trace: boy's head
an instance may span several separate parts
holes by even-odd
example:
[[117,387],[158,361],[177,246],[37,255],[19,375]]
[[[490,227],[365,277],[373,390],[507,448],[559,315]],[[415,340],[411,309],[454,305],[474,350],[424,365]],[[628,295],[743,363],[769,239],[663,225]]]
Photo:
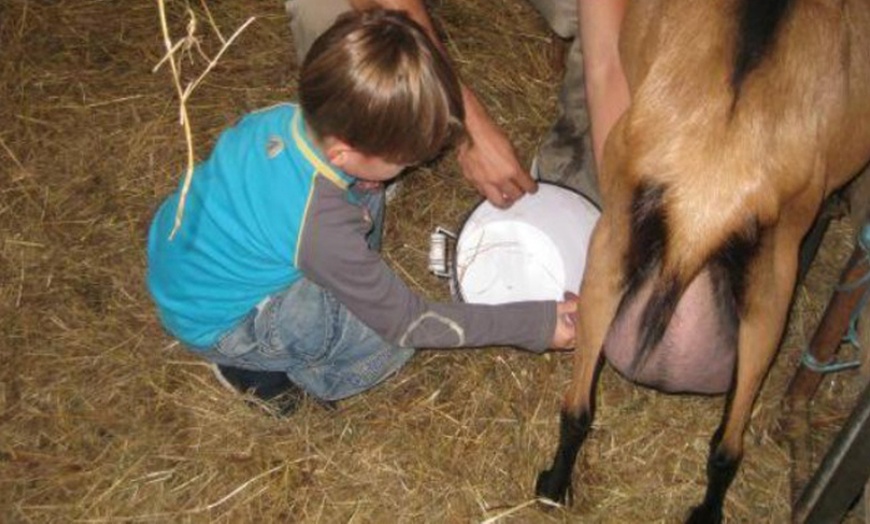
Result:
[[[446,58],[429,39],[421,27],[400,11],[378,10],[346,13],[328,30],[316,40],[303,63],[300,82],[300,102],[306,122],[318,139],[325,143],[330,160],[343,168],[348,154],[355,160],[368,160],[380,166],[359,173],[346,169],[351,175],[382,181],[395,175],[403,167],[429,160],[464,134],[464,111],[459,83]],[[391,166],[396,168],[391,175],[384,170]]]

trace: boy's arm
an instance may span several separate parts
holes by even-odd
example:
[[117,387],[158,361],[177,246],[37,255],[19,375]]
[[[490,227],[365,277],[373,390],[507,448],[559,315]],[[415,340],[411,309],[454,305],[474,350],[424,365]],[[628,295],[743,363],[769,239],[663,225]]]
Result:
[[361,321],[391,343],[406,347],[466,347],[500,345],[516,346],[541,352],[552,344],[556,327],[556,306],[554,302],[526,302],[495,306],[429,302],[410,290],[386,264],[378,253],[368,249],[365,240],[368,224],[362,219],[362,209],[346,202],[343,192],[328,182],[319,179],[299,243],[297,265],[306,277],[328,290]]
[[[537,189],[536,183],[520,164],[513,146],[507,136],[492,120],[483,105],[472,90],[463,83],[462,90],[466,115],[465,124],[470,139],[458,147],[458,158],[463,174],[485,198],[498,207],[507,207],[527,192],[534,193]],[[447,55],[447,53],[422,0],[350,0],[351,5],[356,9],[379,7],[390,9],[403,10],[426,30],[433,42]]]

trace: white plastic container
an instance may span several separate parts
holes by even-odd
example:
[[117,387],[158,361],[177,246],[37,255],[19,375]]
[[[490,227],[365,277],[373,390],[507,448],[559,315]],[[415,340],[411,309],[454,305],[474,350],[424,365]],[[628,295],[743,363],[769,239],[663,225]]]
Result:
[[[473,210],[456,236],[451,262],[429,264],[432,272],[451,278],[451,290],[457,300],[473,303],[494,304],[526,300],[561,300],[565,291],[577,292],[582,278],[591,232],[600,214],[595,205],[578,193],[555,184],[540,182],[537,193],[523,197],[507,209],[501,210],[484,201]],[[451,234],[439,228],[434,235],[430,259],[436,260],[443,255],[450,256],[444,245]],[[434,238],[443,234],[443,241]]]

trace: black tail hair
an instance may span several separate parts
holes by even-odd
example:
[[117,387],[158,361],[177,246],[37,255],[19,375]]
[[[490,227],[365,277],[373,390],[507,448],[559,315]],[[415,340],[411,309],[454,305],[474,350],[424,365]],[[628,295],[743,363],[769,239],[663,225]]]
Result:
[[741,314],[745,307],[744,299],[746,288],[746,280],[748,267],[758,250],[760,244],[761,228],[757,219],[751,219],[742,230],[735,231],[712,258],[712,263],[723,270],[726,284],[730,291],[736,311]]
[[625,278],[624,287],[626,291],[625,296],[631,298],[639,289],[641,284],[649,278],[653,271],[661,262],[667,243],[668,229],[663,199],[666,187],[662,184],[653,184],[644,181],[636,189],[632,200],[630,241],[625,263]]
[[769,52],[782,21],[786,17],[795,0],[741,0],[738,6],[739,23],[735,56],[730,82],[735,95],[735,102],[739,97],[740,89],[747,76],[757,67]]
[[[667,187],[662,184],[641,183],[636,190],[632,201],[630,241],[625,263],[625,292],[617,312],[619,316],[636,296],[643,284],[660,273],[669,235],[664,197]],[[686,284],[679,281],[675,275],[662,275],[656,281],[651,297],[642,314],[639,329],[639,347],[631,369],[637,371],[642,367],[650,350],[662,339]]]

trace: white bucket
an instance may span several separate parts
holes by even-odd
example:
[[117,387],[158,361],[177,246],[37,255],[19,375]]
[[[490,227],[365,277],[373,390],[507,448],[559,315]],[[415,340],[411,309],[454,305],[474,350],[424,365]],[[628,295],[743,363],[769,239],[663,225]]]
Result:
[[526,195],[507,209],[501,210],[484,201],[475,208],[466,220],[456,239],[452,267],[448,273],[456,299],[470,303],[494,304],[527,300],[561,300],[565,291],[578,292],[585,265],[587,250],[593,227],[599,216],[598,208],[583,196],[569,189],[550,183],[540,182],[538,191],[533,195]]

